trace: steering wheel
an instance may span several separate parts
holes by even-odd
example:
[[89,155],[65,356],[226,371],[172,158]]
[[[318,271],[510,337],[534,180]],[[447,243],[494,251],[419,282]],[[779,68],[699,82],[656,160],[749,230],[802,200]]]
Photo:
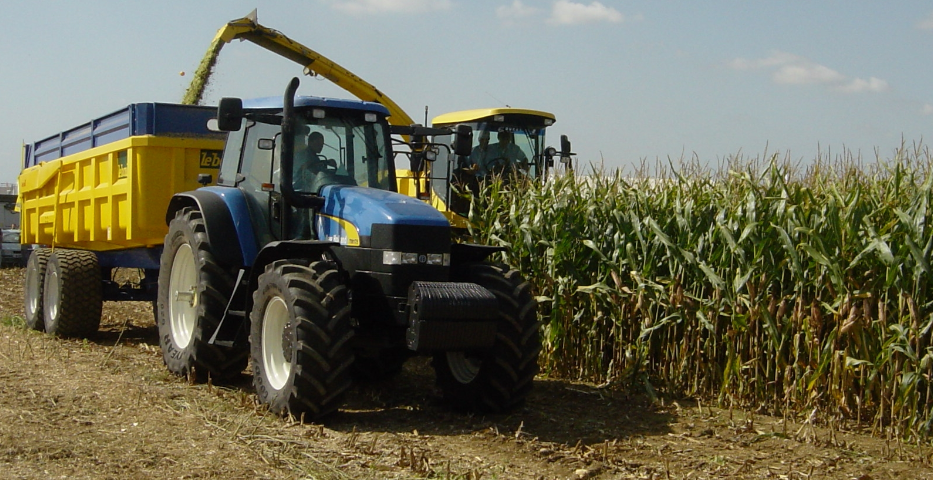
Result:
[[511,162],[508,158],[504,157],[498,157],[487,161],[486,169],[489,174],[497,173],[499,174],[504,173],[511,170],[512,166]]

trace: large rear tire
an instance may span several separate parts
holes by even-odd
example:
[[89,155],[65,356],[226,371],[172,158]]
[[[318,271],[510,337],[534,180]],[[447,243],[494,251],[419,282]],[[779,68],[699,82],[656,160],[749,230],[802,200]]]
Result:
[[335,265],[329,262],[315,262],[308,266],[290,261],[277,261],[267,266],[258,281],[258,286],[253,295],[250,342],[254,385],[260,402],[267,405],[272,412],[313,420],[329,414],[339,408],[352,384],[350,369],[355,357],[348,343],[353,334],[346,288]]
[[536,302],[532,294],[531,286],[518,272],[503,265],[482,264],[470,264],[455,272],[458,281],[472,282],[484,287],[494,294],[499,304],[496,339],[492,348],[475,351],[440,352],[434,355],[432,364],[435,370],[438,385],[443,393],[444,399],[457,408],[493,412],[501,412],[511,410],[523,404],[533,385],[533,380],[538,371],[537,361],[541,346],[541,342],[536,310]]
[[220,322],[233,289],[235,280],[230,272],[222,267],[214,257],[206,232],[205,222],[200,211],[184,207],[170,223],[160,263],[156,314],[163,360],[170,372],[204,382],[210,377],[215,380],[226,379],[244,371],[248,360],[248,351],[245,347],[231,348],[212,345],[208,343]]
[[98,331],[101,319],[102,299],[102,288],[101,273],[96,254],[89,251],[62,249],[55,249],[48,258],[41,295],[44,328],[47,333],[61,336],[78,338],[93,336]]
[[24,312],[25,322],[28,328],[39,331],[45,331],[43,312],[43,296],[45,277],[48,259],[51,254],[51,250],[47,248],[36,248],[29,256],[26,264],[24,294]]

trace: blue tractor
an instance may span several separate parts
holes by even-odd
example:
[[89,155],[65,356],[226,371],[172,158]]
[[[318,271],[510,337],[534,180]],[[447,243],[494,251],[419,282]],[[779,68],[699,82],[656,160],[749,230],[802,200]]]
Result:
[[[249,362],[258,399],[275,412],[313,420],[337,410],[355,379],[383,377],[399,370],[410,355],[430,355],[442,396],[455,407],[496,412],[512,409],[525,401],[538,369],[540,337],[531,285],[517,272],[487,259],[501,248],[452,242],[451,226],[443,215],[424,202],[397,193],[391,133],[408,134],[423,140],[434,134],[455,133],[416,126],[389,131],[388,109],[377,103],[297,96],[298,80],[293,78],[283,98],[251,100],[224,98],[218,106],[217,130],[228,132],[216,185],[174,195],[166,216],[169,227],[161,257],[158,285],[157,320],[164,361],[171,372],[200,380],[228,378],[241,373]],[[469,154],[471,130],[459,129],[452,145],[456,154]],[[434,145],[423,142],[411,154],[429,158]],[[214,181],[204,174],[203,185]]]

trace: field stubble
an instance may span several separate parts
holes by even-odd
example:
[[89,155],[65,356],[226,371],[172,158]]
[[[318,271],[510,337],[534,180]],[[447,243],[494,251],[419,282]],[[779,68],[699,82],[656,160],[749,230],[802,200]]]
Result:
[[931,449],[873,437],[848,425],[817,425],[804,419],[771,417],[750,412],[711,407],[697,398],[654,401],[627,391],[540,377],[525,409],[509,415],[483,416],[452,413],[439,403],[428,364],[415,358],[395,380],[355,387],[345,408],[322,424],[302,424],[270,415],[256,404],[249,379],[244,375],[231,385],[195,385],[166,373],[162,364],[151,309],[145,303],[106,303],[100,335],[91,340],[65,340],[26,330],[21,322],[23,269],[0,269],[0,474],[5,478],[366,478],[525,479],[836,478],[883,479],[932,478]]

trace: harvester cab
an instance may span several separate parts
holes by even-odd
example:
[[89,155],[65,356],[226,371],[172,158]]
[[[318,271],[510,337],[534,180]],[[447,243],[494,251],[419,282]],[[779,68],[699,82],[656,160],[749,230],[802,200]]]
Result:
[[[435,117],[432,121],[433,128],[447,128],[468,127],[474,133],[468,155],[439,155],[437,160],[431,167],[429,176],[431,183],[432,203],[442,211],[451,212],[447,215],[457,227],[469,211],[469,200],[466,193],[477,194],[480,190],[480,182],[496,174],[508,180],[513,174],[533,179],[543,178],[553,167],[556,156],[568,171],[572,170],[570,141],[562,135],[560,151],[545,144],[546,129],[555,123],[555,116],[548,112],[514,108],[494,108],[452,112]],[[451,141],[440,137],[437,143],[446,144]]]
[[[535,374],[540,343],[534,298],[529,284],[515,271],[486,259],[501,248],[452,243],[451,225],[441,212],[419,200],[397,193],[388,109],[379,103],[295,96],[299,80],[292,80],[283,98],[246,101],[228,98],[220,101],[216,128],[229,132],[216,185],[174,195],[166,216],[169,225],[159,271],[159,329],[164,361],[173,373],[218,378],[236,374],[250,361],[258,398],[274,411],[314,419],[338,408],[354,378],[377,378],[399,371],[406,358],[420,354],[433,356],[437,382],[445,398],[457,406],[497,411],[513,408],[525,399]],[[421,127],[404,127],[404,133],[422,141],[451,131]],[[470,129],[459,127],[455,136],[456,153],[465,155],[470,144]],[[426,151],[446,151],[448,147],[425,142]]]

